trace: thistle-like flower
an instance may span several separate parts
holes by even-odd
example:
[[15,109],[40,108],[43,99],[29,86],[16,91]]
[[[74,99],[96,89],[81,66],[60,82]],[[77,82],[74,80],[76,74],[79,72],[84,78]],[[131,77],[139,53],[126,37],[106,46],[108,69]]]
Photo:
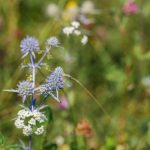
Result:
[[64,84],[63,80],[62,76],[63,78],[63,71],[61,67],[57,67],[52,74],[48,77],[46,81],[49,89],[52,91],[59,91],[57,90],[62,89]]
[[54,47],[56,47],[60,44],[59,40],[55,37],[52,37],[48,39],[46,43],[46,45]]
[[38,87],[36,90],[38,90],[40,94],[44,94],[47,95],[47,94],[53,97],[56,101],[60,102],[58,92],[58,90],[62,89],[64,85],[63,76],[63,69],[61,67],[57,67],[54,71],[55,72],[52,72],[48,78],[47,77],[46,83]]
[[28,81],[24,80],[24,81],[18,83],[17,85],[17,89],[8,90],[4,90],[4,91],[9,92],[13,92],[18,93],[18,95],[22,97],[22,99],[23,103],[24,103],[27,97],[28,96],[32,95],[34,91],[33,86],[32,88],[32,83]]
[[21,51],[23,55],[24,58],[26,56],[30,53],[31,54],[35,57],[34,51],[38,51],[39,49],[39,43],[37,39],[36,38],[27,36],[26,38],[22,40],[20,45]]
[[33,94],[33,90],[32,83],[28,81],[21,81],[23,82],[19,82],[19,84],[17,86],[17,92],[19,95],[20,96],[23,98],[23,103],[26,99],[26,97]]

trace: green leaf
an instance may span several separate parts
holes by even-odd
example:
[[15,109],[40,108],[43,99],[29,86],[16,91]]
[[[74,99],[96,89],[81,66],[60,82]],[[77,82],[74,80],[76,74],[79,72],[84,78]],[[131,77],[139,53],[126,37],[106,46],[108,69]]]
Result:
[[44,148],[44,150],[57,150],[57,145],[55,144],[48,144],[50,145],[46,145]]
[[6,149],[7,150],[20,150],[19,146],[17,145],[9,145],[5,147]]
[[0,145],[3,145],[5,142],[5,140],[4,136],[0,133]]
[[50,106],[47,107],[43,109],[48,120],[48,122],[49,124],[52,120],[53,122],[53,115],[52,110]]

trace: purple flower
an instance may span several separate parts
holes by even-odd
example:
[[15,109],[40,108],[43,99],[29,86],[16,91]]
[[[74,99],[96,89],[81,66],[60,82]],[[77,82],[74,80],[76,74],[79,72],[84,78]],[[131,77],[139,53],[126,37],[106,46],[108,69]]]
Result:
[[59,40],[55,37],[52,37],[48,39],[46,43],[49,47],[50,46],[56,47],[60,44]]
[[63,71],[61,67],[57,67],[51,75],[50,73],[50,75],[47,79],[47,81],[46,79],[48,89],[53,92],[55,91],[59,91],[58,90],[63,88],[64,83],[63,78]]
[[137,4],[132,0],[128,0],[128,2],[124,4],[123,8],[123,12],[127,15],[132,14],[136,14],[139,10],[139,8]]
[[23,82],[19,82],[19,84],[17,86],[17,90],[16,90],[20,97],[21,96],[23,99],[23,103],[26,99],[26,97],[33,94],[33,90],[32,83],[28,81],[21,81]]
[[66,110],[69,106],[68,102],[66,98],[67,97],[62,96],[60,99],[59,107],[62,109]]
[[28,55],[30,52],[35,58],[34,51],[38,51],[39,49],[39,43],[37,39],[36,38],[27,36],[26,38],[22,40],[20,45],[21,51],[23,55],[23,57],[24,57]]
[[40,91],[39,92],[39,94],[43,94],[52,96],[56,101],[60,102],[59,95],[59,94],[58,90],[62,89],[64,85],[63,76],[63,71],[61,67],[57,67],[50,75],[47,79],[45,84],[40,85],[36,90]]

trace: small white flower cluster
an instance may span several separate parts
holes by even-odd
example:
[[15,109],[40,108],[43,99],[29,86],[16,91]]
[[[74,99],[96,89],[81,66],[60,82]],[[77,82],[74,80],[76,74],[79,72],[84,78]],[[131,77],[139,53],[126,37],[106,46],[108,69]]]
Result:
[[88,36],[82,34],[81,30],[79,29],[80,25],[81,24],[77,21],[73,21],[72,23],[71,21],[71,26],[64,27],[63,29],[63,33],[67,35],[67,36],[72,35],[80,36],[81,34],[82,37],[81,42],[84,46],[88,41]]
[[88,41],[88,38],[85,34],[81,40],[81,42],[84,46]]
[[28,136],[32,134],[40,135],[44,133],[44,126],[42,125],[47,119],[45,115],[41,112],[36,109],[32,111],[28,109],[23,109],[18,112],[17,117],[15,120],[15,126],[18,128],[23,130],[23,134],[26,136]]

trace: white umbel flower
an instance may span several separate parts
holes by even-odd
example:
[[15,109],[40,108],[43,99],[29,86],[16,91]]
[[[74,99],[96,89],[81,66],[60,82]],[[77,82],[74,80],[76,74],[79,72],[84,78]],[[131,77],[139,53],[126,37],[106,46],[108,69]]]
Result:
[[79,28],[80,24],[78,21],[74,21],[70,24],[75,28]]
[[22,120],[19,118],[18,117],[15,121],[15,126],[18,128],[24,128],[25,124],[24,126],[24,120]]
[[50,4],[49,3],[46,9],[46,12],[47,16],[51,17],[58,18],[60,14],[60,11],[58,5],[57,5],[53,3]]
[[26,136],[28,136],[32,134],[32,129],[30,125],[26,126],[23,128],[23,134]]
[[[81,42],[84,46],[88,41],[88,36],[82,33],[82,30],[80,28],[80,22],[76,21],[72,21],[74,22],[71,22],[71,26],[64,27],[63,29],[63,33],[67,35],[68,36],[72,34],[72,35],[77,36],[82,36]],[[44,88],[41,89],[44,90]]]
[[31,125],[36,125],[36,120],[33,118],[32,118],[27,122]]
[[64,144],[64,137],[63,137],[59,135],[59,137],[58,135],[55,139],[56,144],[59,145],[59,146]]
[[37,130],[35,132],[36,135],[39,135],[43,134],[44,130],[44,126],[39,127],[41,128],[37,128]]
[[79,30],[74,30],[74,34],[78,36],[81,35],[81,31]]
[[81,13],[86,14],[98,14],[100,10],[95,9],[94,3],[90,0],[86,0],[88,1],[84,1],[80,9]]
[[18,113],[18,117],[19,117],[23,119],[25,119],[26,115],[26,112],[28,112],[24,109],[20,110]]
[[67,35],[68,36],[73,33],[74,29],[74,27],[70,26],[72,27],[67,27],[63,28],[63,33]]
[[[21,110],[20,110],[17,115],[17,118],[15,119],[15,123],[14,123],[17,128],[22,129],[24,135],[27,136],[28,136],[34,133],[34,134],[39,135],[43,133],[44,132],[44,128],[43,124],[47,119],[45,115],[41,112],[39,111],[41,108],[34,109],[33,111],[29,110],[31,109],[25,108]],[[37,126],[38,123],[38,128]],[[40,126],[42,127],[39,127]]]
[[88,38],[85,34],[81,40],[81,42],[84,46],[88,41]]

